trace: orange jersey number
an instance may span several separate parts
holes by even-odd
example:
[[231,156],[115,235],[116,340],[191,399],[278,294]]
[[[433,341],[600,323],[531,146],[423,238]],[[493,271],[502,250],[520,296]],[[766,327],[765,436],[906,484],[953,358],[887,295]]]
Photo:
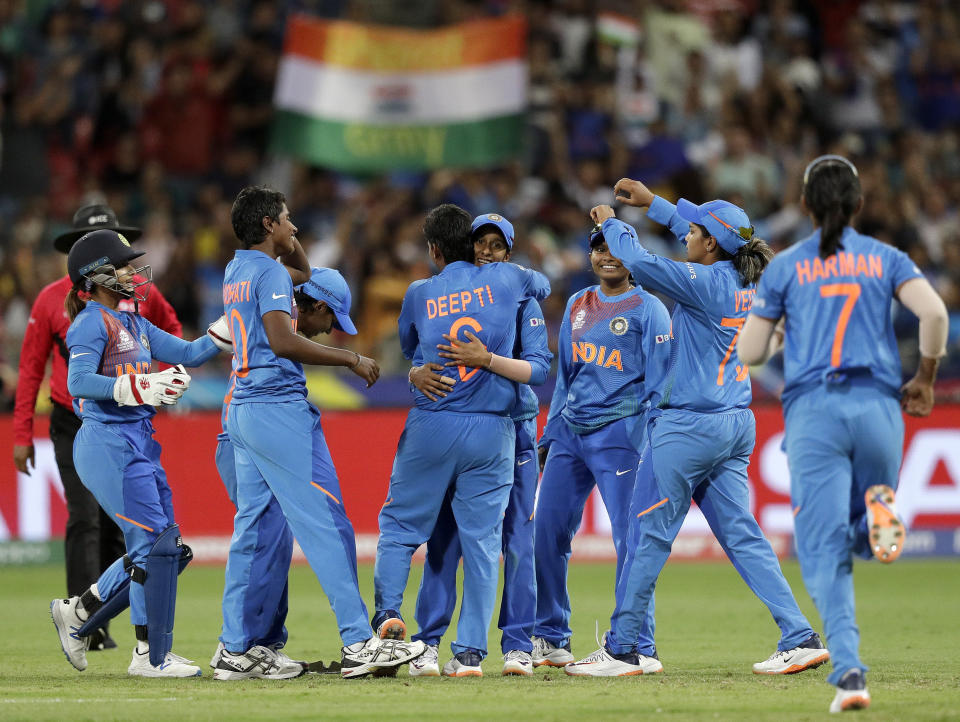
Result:
[[861,292],[861,286],[856,283],[842,283],[838,284],[829,284],[819,287],[821,297],[845,296],[845,300],[838,319],[831,354],[831,366],[837,367],[841,366],[843,341],[850,317]]

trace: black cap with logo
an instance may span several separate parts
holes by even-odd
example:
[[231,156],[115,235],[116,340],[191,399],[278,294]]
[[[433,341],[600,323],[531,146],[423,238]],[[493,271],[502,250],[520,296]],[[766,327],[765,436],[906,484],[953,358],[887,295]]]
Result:
[[142,231],[136,228],[120,225],[115,212],[108,206],[104,204],[92,204],[80,208],[74,215],[72,221],[73,228],[69,231],[62,233],[54,239],[54,248],[63,253],[69,253],[74,243],[87,233],[100,229],[111,229],[121,234],[129,241],[134,241],[142,235]]
[[71,281],[76,284],[102,266],[109,265],[116,269],[124,267],[132,260],[143,255],[144,252],[132,249],[123,234],[107,229],[99,229],[84,235],[70,250],[68,257],[68,273]]

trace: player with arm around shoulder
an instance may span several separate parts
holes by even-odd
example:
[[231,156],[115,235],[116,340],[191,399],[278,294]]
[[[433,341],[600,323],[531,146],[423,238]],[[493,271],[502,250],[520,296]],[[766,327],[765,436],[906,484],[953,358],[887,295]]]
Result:
[[[446,394],[433,400],[418,392],[399,442],[386,499],[379,516],[380,532],[375,570],[376,620],[398,619],[413,553],[430,538],[448,491],[464,559],[463,601],[452,658],[441,671],[446,677],[482,676],[481,662],[486,653],[488,628],[496,598],[503,517],[513,480],[515,429],[509,413],[516,400],[516,382],[489,370],[458,365],[442,372],[457,379]],[[469,340],[468,332],[480,340],[492,355],[494,366],[526,366],[528,381],[531,363],[512,358],[520,303],[528,297],[541,298],[550,292],[544,275],[511,264],[495,263],[476,266],[470,215],[456,206],[447,203],[429,211],[423,228],[431,257],[440,273],[411,285],[406,294],[397,327],[405,357],[420,358],[427,363],[442,363],[438,347],[448,339]]]
[[651,193],[642,183],[624,179],[616,184],[618,200],[649,209],[650,217],[667,225],[687,247],[687,262],[678,262],[651,254],[641,246],[634,229],[616,219],[610,206],[596,206],[591,213],[611,248],[643,285],[676,299],[672,320],[674,350],[658,409],[650,425],[631,504],[628,555],[617,586],[616,607],[603,645],[595,654],[567,668],[568,673],[595,676],[627,676],[644,672],[634,642],[645,617],[658,577],[691,503],[695,499],[723,550],[756,596],[766,605],[782,633],[775,654],[753,666],[756,674],[787,674],[818,666],[830,656],[799,608],[772,549],[750,511],[747,467],[755,441],[755,419],[749,407],[752,398],[748,369],[736,356],[734,346],[755,294],[755,284],[773,252],[755,237],[746,214],[733,204],[718,199],[699,206],[681,199],[677,206]]
[[192,556],[182,542],[174,517],[170,489],[160,462],[160,446],[153,438],[152,420],[156,406],[174,404],[189,386],[190,377],[180,365],[159,373],[149,373],[152,360],[196,367],[220,351],[208,336],[188,343],[159,329],[136,313],[118,311],[121,298],[142,299],[150,267],[135,269],[129,263],[143,254],[132,250],[125,238],[114,230],[96,230],[80,238],[70,251],[67,264],[73,285],[65,303],[73,321],[66,340],[70,355],[68,382],[76,413],[84,420],[74,443],[74,464],[82,481],[123,531],[127,553],[108,567],[94,584],[78,596],[51,602],[51,613],[65,656],[77,670],[85,670],[87,637],[80,636],[80,627],[103,608],[111,609],[118,599],[128,604],[137,640],[128,674],[149,677],[199,677],[200,667],[171,652],[177,576]]
[[[283,530],[277,524],[264,526],[264,512],[275,500],[331,603],[343,643],[341,677],[360,677],[410,661],[424,651],[421,643],[386,642],[373,636],[358,585],[354,531],[345,513],[339,483],[322,430],[319,410],[308,402],[303,363],[346,366],[373,385],[380,374],[377,362],[348,350],[318,344],[297,334],[294,284],[311,286],[311,269],[295,236],[296,231],[282,193],[263,187],[247,187],[237,195],[231,213],[232,226],[241,246],[227,267],[223,286],[224,306],[233,343],[233,390],[225,427],[234,450],[237,509],[225,577],[220,658],[213,673],[216,680],[236,680],[248,678],[284,679],[301,674],[300,665],[288,665],[273,649],[255,643],[264,631],[249,628],[243,611],[263,596],[259,587],[271,580],[255,576],[258,566],[274,552],[255,553],[254,543],[270,546],[283,544]],[[323,313],[332,314],[344,329],[355,330],[346,313],[330,306]],[[276,261],[285,257],[293,273]]]
[[[534,664],[562,667],[575,660],[570,650],[571,602],[566,584],[572,539],[579,527],[588,495],[597,487],[609,515],[617,560],[617,579],[626,556],[627,516],[647,421],[648,410],[656,404],[668,368],[671,351],[669,315],[663,303],[631,278],[629,271],[607,244],[602,233],[594,232],[590,240],[590,262],[599,283],[575,293],[567,303],[559,333],[557,380],[539,450],[545,458],[536,511],[536,544],[537,612],[534,633]],[[658,666],[654,642],[653,607],[651,603],[647,620],[635,636],[651,672]]]
[[[797,551],[805,584],[820,614],[831,648],[833,669],[827,680],[837,688],[830,712],[868,707],[870,700],[865,681],[866,667],[859,655],[859,632],[854,618],[853,555],[893,562],[903,549],[906,531],[894,505],[905,433],[901,412],[926,417],[933,407],[933,384],[940,358],[945,354],[948,318],[943,302],[905,253],[855,231],[849,224],[863,203],[857,168],[844,157],[829,155],[813,159],[804,175],[802,205],[815,223],[814,234],[777,255],[761,279],[753,308],[737,347],[742,360],[752,363],[763,363],[783,341],[785,386],[782,397]],[[901,365],[889,309],[895,297],[919,317],[920,364],[914,377],[901,388]]]
[[[242,645],[247,649],[260,645],[275,653],[277,667],[282,670],[296,671],[295,665],[307,667],[307,662],[292,659],[283,651],[288,638],[285,623],[288,611],[288,577],[292,556],[293,536],[279,503],[274,496],[265,507],[259,526],[259,535],[272,540],[270,544],[258,546],[256,552],[257,557],[253,565],[261,582],[250,589],[249,601],[240,612],[244,619],[242,626],[247,636]],[[336,328],[352,335],[357,332],[349,318],[350,292],[346,281],[338,271],[328,268],[313,268],[309,281],[294,288],[294,298],[297,308],[297,332],[310,339]],[[215,459],[218,472],[232,504],[237,508],[237,484],[233,445],[225,429],[236,378],[231,375],[229,390],[224,401],[222,416],[223,431],[218,435]],[[224,647],[220,641],[209,666],[216,668]],[[335,506],[332,510],[342,514],[342,506]],[[344,319],[342,324],[335,313]]]
[[[441,344],[441,358],[454,358],[445,365],[492,369],[508,378],[526,379],[528,383],[518,383],[516,400],[510,413],[515,429],[515,460],[512,485],[503,523],[502,550],[504,561],[504,581],[498,625],[501,630],[501,649],[504,656],[503,675],[533,675],[531,640],[536,610],[536,590],[534,566],[534,508],[539,474],[536,457],[536,419],[540,404],[530,385],[545,382],[551,358],[547,343],[547,331],[539,304],[531,297],[522,303],[517,319],[517,340],[512,354],[530,368],[515,364],[516,376],[507,364],[514,359],[496,359],[472,333],[466,333],[469,343]],[[439,676],[438,645],[450,622],[457,599],[456,574],[462,552],[448,494],[428,543],[415,614],[420,631],[413,637],[428,643],[428,651],[409,665],[412,676]],[[509,261],[514,241],[514,226],[499,213],[477,215],[471,225],[476,265]],[[424,394],[443,396],[455,380],[440,373],[445,367],[440,364],[417,365],[416,359],[410,373],[411,383]]]

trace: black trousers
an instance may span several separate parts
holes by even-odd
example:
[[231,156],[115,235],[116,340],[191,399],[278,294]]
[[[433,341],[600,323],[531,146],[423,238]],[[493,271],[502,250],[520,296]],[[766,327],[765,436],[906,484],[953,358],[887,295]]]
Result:
[[50,420],[50,437],[54,446],[55,456],[64,490],[68,516],[65,534],[65,552],[67,592],[70,597],[80,595],[93,583],[108,566],[125,553],[124,539],[120,528],[100,507],[92,493],[83,485],[74,467],[73,458],[73,446],[75,437],[81,426],[81,421],[72,411],[54,402]]

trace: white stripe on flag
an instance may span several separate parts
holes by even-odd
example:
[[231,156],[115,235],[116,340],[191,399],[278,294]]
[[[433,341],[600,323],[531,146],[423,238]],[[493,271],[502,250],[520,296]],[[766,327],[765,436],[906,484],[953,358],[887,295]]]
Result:
[[393,74],[355,70],[312,61],[296,56],[285,56],[280,63],[275,98],[276,107],[324,119],[382,125],[437,124],[479,120],[524,112],[527,100],[527,68],[525,63],[517,59],[477,66],[471,66],[445,71],[408,74],[400,73]]

